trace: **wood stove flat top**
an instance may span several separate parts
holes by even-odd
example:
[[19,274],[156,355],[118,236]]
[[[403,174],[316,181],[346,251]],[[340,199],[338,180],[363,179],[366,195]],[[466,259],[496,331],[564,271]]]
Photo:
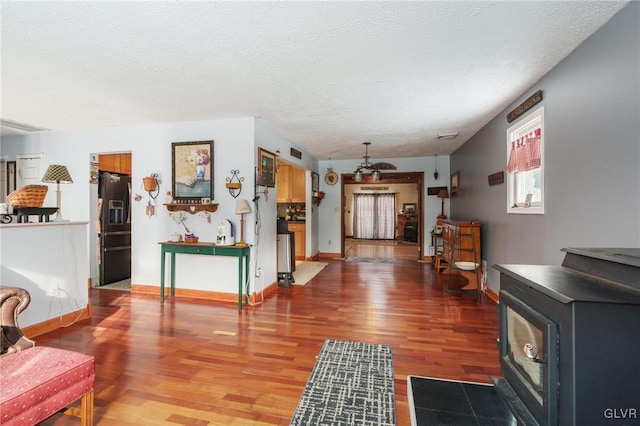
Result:
[[640,268],[640,248],[563,248],[562,251],[575,254],[622,264],[638,267]]
[[640,305],[640,290],[560,266],[536,265],[509,265],[494,265],[493,267],[502,273],[525,283],[531,287],[562,303],[586,302],[601,303],[627,304]]

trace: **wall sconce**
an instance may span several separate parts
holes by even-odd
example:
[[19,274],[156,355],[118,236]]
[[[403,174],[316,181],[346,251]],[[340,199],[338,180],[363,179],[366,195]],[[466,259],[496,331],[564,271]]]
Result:
[[143,178],[143,184],[144,190],[148,192],[149,196],[154,200],[156,199],[159,194],[160,190],[160,184],[163,182],[159,178],[159,174],[153,172],[151,175]]
[[240,195],[242,187],[242,182],[244,181],[244,177],[239,177],[239,170],[231,170],[232,177],[226,178],[226,187],[229,191],[230,195],[234,198],[236,198]]

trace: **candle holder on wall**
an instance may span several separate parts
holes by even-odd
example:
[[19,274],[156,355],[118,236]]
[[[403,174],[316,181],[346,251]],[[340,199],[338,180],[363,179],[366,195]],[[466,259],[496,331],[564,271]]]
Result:
[[240,195],[242,187],[242,182],[244,181],[244,177],[239,177],[239,170],[231,170],[231,177],[226,177],[226,186],[229,191],[230,195],[234,198],[236,198]]

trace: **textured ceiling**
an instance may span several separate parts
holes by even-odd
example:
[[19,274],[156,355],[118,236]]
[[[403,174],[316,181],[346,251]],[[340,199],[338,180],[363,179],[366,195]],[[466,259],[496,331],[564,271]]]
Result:
[[[408,157],[451,153],[500,112],[628,3],[615,1],[443,2],[70,2],[1,2],[1,118],[53,130],[69,130],[254,116],[319,159],[350,159],[363,157],[362,141],[371,141],[370,157]],[[438,142],[437,134],[459,132],[457,139]]]

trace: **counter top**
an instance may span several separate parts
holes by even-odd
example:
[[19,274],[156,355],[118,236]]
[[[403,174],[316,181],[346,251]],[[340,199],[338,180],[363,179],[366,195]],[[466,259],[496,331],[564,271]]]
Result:
[[85,225],[89,223],[88,221],[74,221],[58,222],[53,221],[49,222],[41,222],[19,223],[13,223],[3,224],[5,223],[0,224],[0,229],[9,228],[15,228],[38,227],[60,226],[69,225]]
[[[292,220],[286,221],[288,223],[304,223],[302,224],[306,223],[306,219],[300,219],[296,220]],[[280,218],[280,219],[285,220],[284,218]]]

